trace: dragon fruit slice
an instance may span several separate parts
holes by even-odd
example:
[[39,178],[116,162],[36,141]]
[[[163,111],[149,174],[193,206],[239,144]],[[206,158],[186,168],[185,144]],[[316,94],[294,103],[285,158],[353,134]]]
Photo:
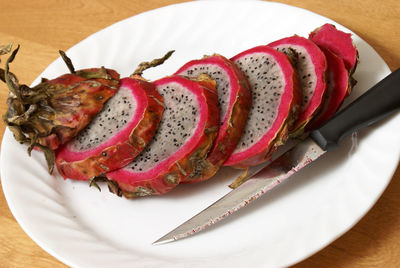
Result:
[[102,108],[104,103],[118,91],[119,85],[119,74],[112,70],[103,68],[94,68],[75,71],[70,59],[61,50],[60,53],[71,73],[63,75],[51,80],[44,79],[41,83],[32,88],[19,84],[18,80],[15,75],[9,72],[9,65],[14,59],[18,51],[19,45],[7,60],[5,70],[0,69],[2,75],[0,77],[8,85],[10,92],[7,101],[8,109],[3,118],[9,128],[18,142],[29,144],[28,153],[34,148],[44,151],[50,174],[53,169],[55,156],[54,152],[60,145],[69,141],[83,129]]
[[294,137],[300,136],[304,131],[305,127],[317,113],[324,99],[323,97],[326,89],[325,75],[327,68],[327,62],[324,54],[315,43],[305,38],[294,35],[296,36],[289,37],[270,43],[268,46],[272,47],[280,51],[287,53],[289,49],[294,50],[298,55],[296,67],[301,83],[303,94],[301,106],[301,111],[298,119],[290,130],[291,136]]
[[246,77],[233,62],[220,55],[214,55],[198,60],[194,60],[187,63],[178,70],[175,74],[191,77],[197,77],[204,72],[216,81],[216,85],[220,107],[220,119],[221,119],[219,131],[212,148],[207,157],[202,165],[205,167],[187,177],[184,181],[192,183],[202,181],[210,178],[217,172],[219,168],[233,152],[241,137],[246,124],[249,110],[251,106],[251,96],[250,87]]
[[165,107],[160,124],[152,141],[134,161],[122,168],[106,174],[110,190],[119,195],[123,194],[127,198],[166,193],[172,189],[199,167],[208,153],[218,132],[220,119],[219,115],[218,98],[215,86],[215,82],[205,75],[201,75],[196,81],[178,76],[167,77],[154,82],[157,89],[164,99]]
[[142,80],[129,78],[125,78],[120,80],[120,88],[117,94],[106,103],[104,108],[80,134],[60,149],[57,151],[56,164],[59,172],[64,178],[68,178],[80,180],[87,180],[100,175],[122,167],[129,163],[141,152],[151,139],[155,133],[162,115],[163,109],[163,100],[153,84]]
[[232,60],[244,73],[248,79],[252,92],[252,106],[250,110],[247,123],[244,132],[238,145],[233,153],[223,165],[230,166],[242,167],[255,165],[268,159],[273,151],[287,140],[288,133],[288,129],[295,119],[300,108],[301,89],[299,80],[290,60],[285,54],[267,46],[260,46],[247,50],[233,57]]
[[311,130],[317,128],[335,114],[336,110],[337,111],[350,90],[349,75],[343,60],[328,49],[320,47],[324,53],[326,57],[328,65],[326,80],[327,80],[327,87],[324,102],[319,112],[307,127],[307,129]]
[[346,33],[342,31],[336,29],[334,25],[327,23],[311,32],[308,38],[321,47],[323,47],[328,49],[343,59],[345,65],[348,71],[352,74],[355,70],[356,66],[358,62],[358,52],[354,44],[350,33]]

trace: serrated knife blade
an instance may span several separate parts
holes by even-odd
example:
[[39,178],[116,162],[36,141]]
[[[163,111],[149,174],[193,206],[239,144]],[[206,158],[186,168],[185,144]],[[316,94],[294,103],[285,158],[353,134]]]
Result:
[[201,212],[153,243],[154,244],[170,242],[189,236],[201,231],[209,226],[218,222],[253,201],[288,178],[298,170],[312,162],[325,153],[312,139],[308,139],[285,153],[265,168],[247,180],[237,188],[233,190]]
[[400,69],[389,75],[348,106],[318,129],[311,132],[308,138],[272,161],[272,162],[255,167],[250,170],[249,178],[237,188],[231,191],[223,197],[196,215],[162,237],[152,244],[158,244],[172,242],[195,234],[220,221],[258,198],[275,187],[301,169],[314,161],[324,154],[337,146],[339,141],[344,137],[366,126],[370,125],[395,112],[400,108]]

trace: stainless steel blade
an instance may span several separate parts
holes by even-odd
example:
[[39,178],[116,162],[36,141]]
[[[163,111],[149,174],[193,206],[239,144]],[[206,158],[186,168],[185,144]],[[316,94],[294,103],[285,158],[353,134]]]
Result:
[[303,142],[299,144],[279,157],[269,165],[235,189],[231,191],[223,197],[187,221],[153,243],[157,244],[175,241],[197,233],[218,222],[261,196],[302,168],[310,163],[325,153],[310,137]]
[[304,139],[309,136],[307,132],[306,134],[304,134],[302,138],[288,140],[287,143],[279,147],[277,151],[273,154],[269,160],[260,164],[253,166],[247,168],[240,176],[240,181],[236,180],[235,182],[230,185],[230,187],[235,188],[239,186],[250,178],[252,177],[269,165],[284,153],[288,151],[292,148],[298,144]]

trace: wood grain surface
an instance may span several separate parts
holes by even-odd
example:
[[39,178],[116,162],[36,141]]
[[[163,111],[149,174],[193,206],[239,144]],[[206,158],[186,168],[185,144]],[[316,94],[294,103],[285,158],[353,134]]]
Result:
[[[18,0],[14,1],[0,0],[0,44],[5,44],[11,41],[23,47],[18,56],[18,60],[13,63],[13,70],[25,84],[29,84],[53,61],[58,57],[58,49],[66,50],[91,34],[113,23],[148,10],[185,1],[167,0],[73,0],[56,1],[40,0]],[[400,166],[396,171],[390,184],[382,196],[367,215],[347,233],[319,252],[298,264],[294,267],[400,267]],[[329,1],[309,0],[298,1],[292,0],[284,0],[280,2],[304,8],[330,18],[352,30],[372,46],[387,63],[392,70],[400,67],[400,1],[396,0],[377,1],[373,0],[333,0]],[[11,213],[1,190],[0,197],[0,267],[66,267],[39,247],[23,232]],[[4,114],[6,110],[5,102],[8,90],[1,82],[0,87],[0,113]],[[0,137],[1,139],[6,126],[0,121]]]

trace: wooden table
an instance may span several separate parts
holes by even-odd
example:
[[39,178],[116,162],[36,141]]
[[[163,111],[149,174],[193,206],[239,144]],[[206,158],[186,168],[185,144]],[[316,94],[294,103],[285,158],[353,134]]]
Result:
[[[45,67],[58,57],[56,51],[59,49],[66,50],[89,35],[113,23],[148,10],[184,1],[179,0],[116,0],[112,1],[100,0],[49,1],[45,0],[21,0],[11,1],[1,0],[0,5],[0,44],[5,44],[11,41],[23,47],[18,56],[19,60],[13,62],[13,71],[19,75],[20,80],[29,85],[42,71]],[[351,230],[330,245],[313,256],[296,265],[296,267],[370,267],[374,266],[387,267],[400,267],[400,168],[398,167],[389,186],[371,211]],[[312,0],[295,1],[291,0],[278,1],[307,9],[328,17],[351,29],[376,49],[392,70],[400,66],[400,1],[396,0],[377,1],[373,0],[332,1]],[[61,267],[65,266],[40,248],[23,232],[12,215],[1,190],[0,197],[0,267]],[[0,113],[4,114],[6,110],[5,105],[7,90],[4,84],[0,84]],[[0,138],[2,138],[5,126],[1,120],[0,127]]]

